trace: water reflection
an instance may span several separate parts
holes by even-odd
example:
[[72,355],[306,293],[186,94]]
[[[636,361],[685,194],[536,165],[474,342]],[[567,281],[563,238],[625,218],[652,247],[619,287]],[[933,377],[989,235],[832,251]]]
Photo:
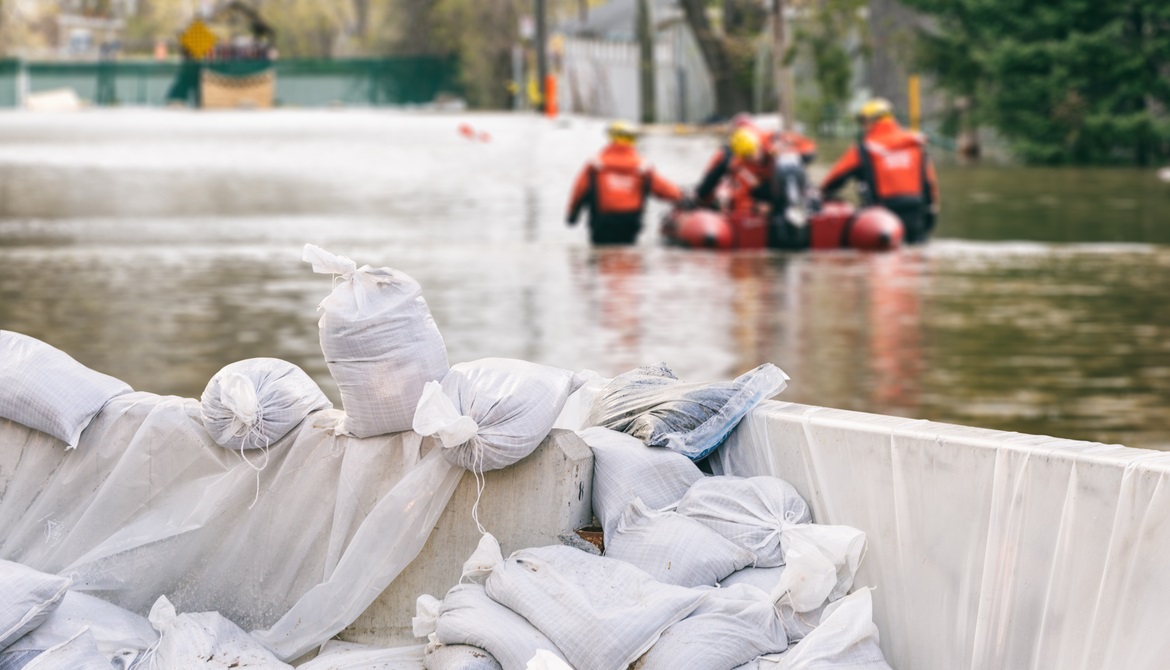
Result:
[[[457,119],[388,114],[275,116],[269,128],[248,115],[147,117],[136,130],[119,114],[74,117],[98,142],[84,143],[40,118],[26,135],[13,130],[31,117],[0,117],[0,176],[12,177],[0,205],[0,327],[39,337],[142,390],[196,397],[221,366],[252,356],[278,356],[302,366],[339,402],[319,351],[316,304],[329,292],[330,280],[299,261],[302,243],[312,242],[362,263],[395,266],[421,281],[453,362],[504,355],[609,375],[663,360],[683,379],[720,380],[773,361],[793,377],[782,398],[817,405],[1157,448],[1170,448],[1170,312],[1164,308],[1170,261],[1164,230],[1149,227],[1167,194],[1145,184],[1126,190],[1114,173],[943,171],[950,198],[940,240],[923,248],[881,255],[851,252],[806,254],[693,252],[661,247],[651,228],[633,249],[591,249],[579,228],[565,228],[560,218],[571,175],[600,142],[600,123],[561,127],[526,118],[483,116],[474,124],[493,133],[492,145],[468,144],[451,130]],[[666,175],[685,183],[696,177],[712,147],[709,138],[651,137],[645,150]],[[1148,244],[1107,244],[1116,235]],[[383,146],[396,147],[396,161],[385,161]],[[154,139],[127,149],[141,131]],[[1051,245],[1048,237],[1090,242]],[[247,171],[233,162],[250,156]]]

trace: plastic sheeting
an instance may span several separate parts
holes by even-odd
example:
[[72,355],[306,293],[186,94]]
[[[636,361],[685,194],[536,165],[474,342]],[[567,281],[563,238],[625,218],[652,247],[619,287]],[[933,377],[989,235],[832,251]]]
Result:
[[218,611],[252,634],[286,661],[297,657],[349,625],[418,554],[464,472],[448,463],[432,442],[407,433],[367,439],[339,436],[334,429],[343,415],[335,409],[315,413],[271,449],[271,460],[260,474],[260,495],[254,504],[256,474],[239,453],[216,446],[201,424],[198,401],[136,392],[112,399],[84,433],[76,450],[66,451],[52,438],[9,421],[0,421],[0,556],[47,572],[77,575],[73,589],[88,591],[139,614],[146,614],[158,596],[165,595],[182,612]]
[[859,584],[875,585],[873,611],[886,661],[899,670],[1010,668],[1017,670],[1163,669],[1170,655],[1166,624],[1170,608],[1170,572],[1165,565],[1170,549],[1170,453],[996,431],[784,403],[765,403],[746,418],[719,454],[718,471],[747,476],[769,474],[785,478],[807,499],[818,522],[851,526],[867,532],[869,549],[856,578]]

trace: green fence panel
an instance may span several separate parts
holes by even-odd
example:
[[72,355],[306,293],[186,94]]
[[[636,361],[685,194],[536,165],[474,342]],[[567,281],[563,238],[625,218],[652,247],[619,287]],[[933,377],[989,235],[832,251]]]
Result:
[[[198,67],[209,67],[220,74],[244,76],[273,66],[276,72],[276,104],[290,106],[365,105],[412,105],[432,102],[439,94],[460,94],[456,83],[456,61],[451,57],[407,56],[369,59],[321,60],[280,60],[273,63],[258,61],[198,65],[189,63],[142,61],[70,62],[40,62],[23,64],[28,74],[30,93],[70,87],[82,99],[96,105],[135,105],[158,106],[168,104],[168,92],[180,99],[173,91],[185,90],[198,80]],[[0,61],[0,106],[16,105],[16,80],[21,65],[16,61]]]
[[18,84],[20,68],[20,62],[15,59],[0,59],[0,108],[11,108],[16,106],[18,102]]

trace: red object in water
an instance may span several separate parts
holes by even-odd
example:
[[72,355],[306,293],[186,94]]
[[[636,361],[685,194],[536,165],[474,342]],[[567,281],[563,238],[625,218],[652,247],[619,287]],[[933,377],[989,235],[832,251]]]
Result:
[[458,132],[463,136],[469,139],[475,139],[476,134],[474,129],[468,124],[463,123],[458,126]]
[[[902,246],[904,230],[899,218],[883,207],[868,207],[859,211],[847,202],[830,201],[824,204],[820,211],[810,217],[807,224],[810,228],[809,248],[816,250],[848,248],[866,250],[888,250]],[[740,249],[762,249],[768,247],[768,228],[766,216],[756,214],[727,213],[701,209],[692,211],[674,210],[663,218],[661,234],[669,243],[690,248]]]
[[904,228],[899,217],[888,209],[878,206],[864,208],[858,215],[852,227],[846,245],[850,248],[873,250],[884,250],[893,249],[901,246],[904,238]]
[[767,217],[760,214],[748,212],[732,212],[727,216],[732,231],[733,247],[741,249],[763,249],[768,247],[768,226]]
[[819,212],[810,218],[810,248],[818,249],[850,248],[872,250],[887,250],[901,246],[905,231],[897,216],[883,207],[868,207],[859,211],[850,203],[838,201],[830,201],[825,203]]
[[696,248],[729,249],[733,247],[733,231],[727,217],[715,211],[702,209],[688,211],[676,210],[663,219],[662,235],[669,241],[681,246]]

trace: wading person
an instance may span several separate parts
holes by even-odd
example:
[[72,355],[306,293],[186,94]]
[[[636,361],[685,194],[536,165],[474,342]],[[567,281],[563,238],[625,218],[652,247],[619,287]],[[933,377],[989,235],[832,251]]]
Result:
[[567,225],[575,225],[583,209],[588,209],[591,241],[594,245],[633,244],[641,230],[644,209],[650,196],[677,203],[683,201],[683,193],[676,185],[659,175],[638,153],[635,146],[637,131],[631,124],[619,121],[610,124],[606,130],[610,143],[581,170],[576,180],[568,207]]
[[862,205],[881,205],[898,215],[903,224],[907,244],[926,243],[934,226],[939,207],[939,192],[934,168],[926,151],[926,140],[922,134],[903,129],[894,118],[892,107],[888,101],[878,98],[864,103],[857,116],[862,128],[862,137],[842,155],[821,183],[821,191],[828,197],[852,178],[860,182]]

